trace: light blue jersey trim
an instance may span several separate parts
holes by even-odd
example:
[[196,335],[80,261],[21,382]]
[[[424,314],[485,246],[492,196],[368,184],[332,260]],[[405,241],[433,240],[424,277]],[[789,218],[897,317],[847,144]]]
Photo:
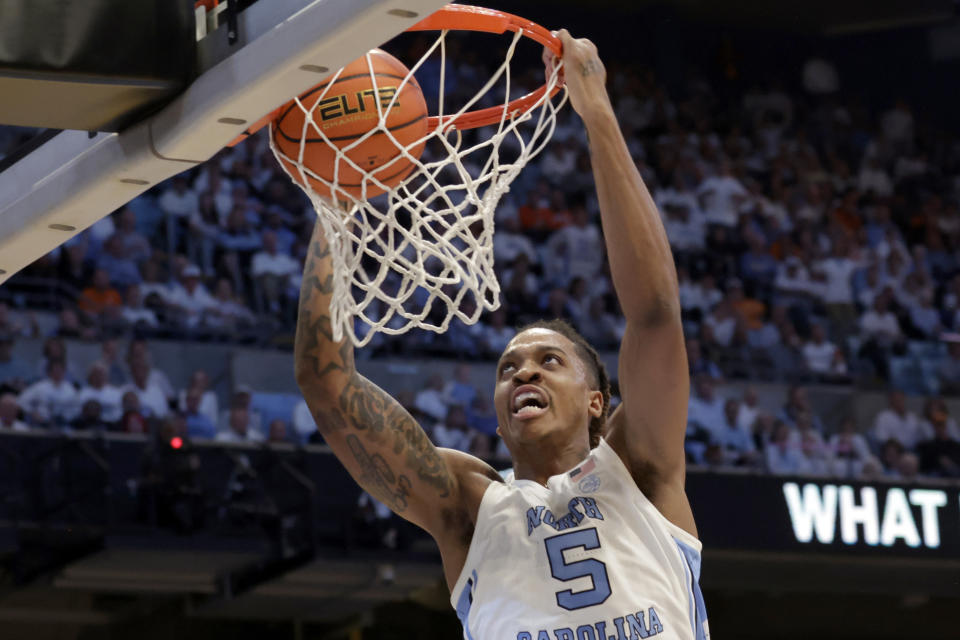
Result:
[[699,552],[685,543],[674,538],[679,550],[685,561],[688,571],[687,589],[690,608],[690,620],[695,640],[709,640],[706,630],[707,615],[701,590],[699,585],[701,557]]
[[476,587],[477,581],[477,574],[474,569],[470,578],[468,578],[464,587],[459,597],[456,608],[456,613],[463,627],[465,640],[474,640],[470,632],[468,622],[469,613],[473,602],[473,592]]

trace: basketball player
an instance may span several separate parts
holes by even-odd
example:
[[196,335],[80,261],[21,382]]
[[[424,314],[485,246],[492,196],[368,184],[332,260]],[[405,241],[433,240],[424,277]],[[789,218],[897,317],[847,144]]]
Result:
[[634,640],[644,638],[708,640],[709,634],[698,582],[701,547],[684,487],[685,468],[684,441],[689,383],[674,264],[659,214],[631,159],[605,89],[605,69],[593,44],[560,31],[565,77],[571,102],[586,126],[614,286],[628,324],[618,357],[622,404],[608,417],[609,383],[595,352],[570,326],[556,322],[539,322],[515,335],[498,362],[495,398],[499,434],[512,454],[515,478],[506,483],[491,466],[463,452],[436,448],[413,418],[389,395],[356,372],[350,341],[333,342],[329,313],[332,279],[331,255],[319,224],[315,229],[304,274],[295,351],[297,379],[318,426],[329,445],[361,487],[434,537],[439,547],[452,600],[468,640]]

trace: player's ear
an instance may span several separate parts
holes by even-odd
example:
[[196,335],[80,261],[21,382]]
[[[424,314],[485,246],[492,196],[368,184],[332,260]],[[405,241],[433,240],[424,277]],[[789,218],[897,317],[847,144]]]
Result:
[[498,425],[495,432],[497,436],[502,438],[502,436],[501,427]]
[[600,417],[603,412],[603,394],[600,390],[589,391],[588,403],[588,411],[592,417]]

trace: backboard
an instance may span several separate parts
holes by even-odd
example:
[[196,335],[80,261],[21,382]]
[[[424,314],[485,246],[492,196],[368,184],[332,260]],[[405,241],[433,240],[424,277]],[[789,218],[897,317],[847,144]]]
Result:
[[259,0],[237,14],[235,28],[223,23],[211,30],[202,10],[198,10],[197,55],[200,74],[185,91],[160,111],[118,133],[62,131],[0,173],[0,282],[161,181],[208,160],[249,126],[287,100],[313,86],[326,75],[410,27],[443,5],[443,0]]

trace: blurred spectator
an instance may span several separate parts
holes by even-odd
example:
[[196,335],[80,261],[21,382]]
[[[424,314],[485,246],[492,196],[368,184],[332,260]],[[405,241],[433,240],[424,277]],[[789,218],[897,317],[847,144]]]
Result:
[[116,423],[121,417],[122,390],[108,383],[107,368],[101,362],[95,362],[88,368],[87,382],[77,394],[76,403],[81,406],[91,400],[95,400],[99,404],[100,410],[99,414],[105,422]]
[[102,432],[107,430],[109,426],[103,418],[101,404],[95,399],[90,398],[81,403],[79,414],[70,422],[70,429],[77,431],[93,431]]
[[108,272],[110,283],[119,288],[124,288],[133,284],[139,284],[142,278],[136,262],[127,255],[123,242],[123,238],[115,234],[108,238],[96,264],[97,269],[101,269]]
[[159,323],[158,319],[154,311],[143,306],[143,302],[139,285],[131,285],[127,290],[124,297],[124,304],[122,308],[121,315],[125,323],[133,327],[157,328]]
[[432,437],[436,446],[472,453],[474,440],[477,434],[468,426],[465,409],[458,405],[451,405],[448,410],[445,419],[435,425],[432,431]]
[[13,335],[6,333],[0,333],[0,389],[6,389],[18,393],[23,390],[34,376],[32,368],[23,360],[14,356],[13,351],[15,343]]
[[898,463],[897,470],[899,476],[902,480],[911,481],[916,481],[920,468],[920,458],[915,453],[907,452],[901,455]]
[[251,257],[261,246],[261,237],[253,227],[244,207],[237,205],[230,213],[223,228],[218,237],[218,244],[222,251],[221,264],[231,278],[236,291],[244,291],[244,286],[243,272],[247,270]]
[[144,360],[136,360],[131,365],[131,382],[124,388],[124,392],[132,392],[138,397],[139,405],[151,418],[164,419],[169,414],[169,407],[166,396],[160,386],[149,380],[150,368]]
[[444,399],[444,394],[445,382],[443,376],[439,374],[433,374],[428,379],[425,387],[416,394],[414,401],[414,406],[419,410],[440,422],[446,418],[447,410],[447,406]]
[[122,414],[119,427],[121,432],[135,434],[147,434],[149,431],[149,424],[147,418],[142,411],[140,404],[139,397],[135,391],[124,391],[121,402]]
[[738,421],[739,408],[740,403],[735,399],[731,398],[724,401],[723,416],[723,421],[708,427],[712,434],[712,443],[720,447],[723,463],[727,465],[742,466],[752,466],[756,461],[757,455],[754,443],[749,433],[740,428]]
[[59,361],[66,367],[66,379],[72,382],[77,379],[72,370],[69,359],[67,357],[67,345],[64,339],[58,336],[50,336],[44,340],[42,348],[42,358],[38,365],[38,376],[42,376],[47,372],[49,363],[54,360]]
[[253,314],[234,293],[230,280],[221,277],[217,282],[213,298],[215,304],[206,308],[203,314],[203,325],[228,330],[235,330],[241,327],[252,325],[255,319]]
[[454,368],[453,377],[445,386],[443,390],[443,395],[444,403],[450,406],[457,405],[463,408],[469,407],[472,403],[477,394],[477,389],[471,384],[471,369],[469,364],[461,363]]
[[[724,298],[723,294],[716,285],[713,276],[706,273],[698,282],[694,283],[681,279],[680,286],[680,295],[682,310],[687,311],[694,311],[698,312],[694,319],[699,319],[718,304]],[[679,275],[685,274],[686,270],[681,268],[677,271]]]
[[59,265],[58,280],[79,292],[90,283],[92,268],[91,261],[88,257],[88,247],[86,242],[76,242],[65,245]]
[[805,364],[808,370],[827,379],[837,376],[843,376],[847,374],[847,368],[843,353],[836,345],[826,339],[826,332],[822,325],[814,324],[811,331],[811,339],[803,346],[803,355]]
[[725,298],[720,302],[706,315],[703,321],[704,327],[709,328],[712,336],[716,343],[722,347],[730,347],[740,316],[734,308],[731,299]]
[[509,268],[500,277],[502,288],[502,294],[511,309],[521,309],[530,307],[530,300],[536,299],[540,292],[540,285],[538,279],[529,269],[529,262],[525,255],[520,253]]
[[[941,394],[950,395],[960,395],[960,341],[953,341],[948,344],[948,356],[940,361],[937,367],[937,377],[939,382]],[[2,347],[0,347],[0,363],[3,363]],[[0,376],[0,382],[4,378]]]
[[922,472],[944,477],[960,477],[960,443],[949,432],[946,417],[943,413],[931,415],[931,422],[934,433],[932,438],[918,443],[917,448]]
[[833,459],[830,451],[820,433],[813,429],[812,414],[808,412],[800,412],[796,417],[796,424],[797,430],[794,434],[796,441],[808,462],[807,472],[814,475],[829,475],[833,467]]
[[833,244],[832,254],[818,263],[814,269],[824,278],[825,285],[820,296],[825,306],[832,325],[844,336],[850,333],[856,323],[852,279],[854,274],[860,265],[854,258],[853,248],[841,236],[837,236]]
[[920,294],[919,304],[914,305],[909,307],[909,317],[911,326],[918,335],[919,339],[936,339],[942,330],[939,310],[933,306],[933,293],[928,291]]
[[516,334],[516,330],[506,323],[507,314],[503,302],[501,307],[491,312],[488,318],[488,322],[484,323],[481,338],[481,349],[486,358],[497,359],[506,348],[510,341]]
[[702,251],[705,247],[706,232],[704,220],[698,209],[694,210],[680,203],[671,201],[661,206],[661,213],[665,230],[671,247],[678,256],[683,256],[691,252]]
[[263,440],[265,435],[260,411],[253,407],[253,392],[249,386],[241,384],[235,388],[230,398],[227,410],[222,411],[218,423],[218,431],[224,431],[229,430],[229,423],[232,410],[241,409],[246,412],[246,421],[254,439]]
[[498,425],[498,422],[495,410],[490,399],[486,394],[478,393],[470,405],[466,408],[467,416],[467,422],[470,428],[489,436],[495,436]]
[[281,419],[273,419],[268,426],[268,442],[273,444],[286,443],[290,442],[287,435],[287,425],[285,421]]
[[219,442],[239,443],[240,442],[258,442],[262,440],[254,429],[250,428],[250,417],[247,409],[240,407],[234,407],[229,410],[228,428],[218,432],[215,439]]
[[194,265],[189,265],[182,270],[180,282],[174,286],[172,293],[167,300],[168,304],[180,313],[184,324],[188,327],[195,327],[199,324],[204,312],[216,306],[217,303],[201,282],[201,271]]
[[0,395],[0,432],[5,430],[16,431],[26,431],[30,428],[23,422],[19,418],[20,409],[17,398],[13,393],[5,392]]
[[751,435],[755,423],[761,412],[759,405],[759,399],[756,390],[752,385],[744,389],[743,395],[739,403],[738,412],[736,420],[738,427],[746,433]]
[[523,235],[518,218],[514,216],[508,216],[497,226],[493,241],[495,264],[500,265],[511,264],[520,253],[526,256],[529,264],[534,265],[539,262],[539,256],[533,243],[527,236]]
[[104,313],[110,307],[119,308],[123,303],[120,293],[111,286],[108,273],[103,269],[98,269],[93,272],[92,285],[83,290],[77,304],[78,308],[90,318],[96,319]]
[[190,188],[185,174],[178,174],[172,178],[168,186],[159,197],[157,203],[165,215],[167,235],[167,251],[172,254],[176,249],[189,219],[198,211],[199,203],[197,193]]
[[218,399],[216,393],[210,389],[210,383],[209,376],[205,370],[197,369],[192,372],[187,388],[180,390],[177,396],[177,407],[182,412],[186,412],[188,408],[187,401],[187,395],[192,391],[198,392],[200,399],[197,411],[205,416],[215,426],[219,415]]
[[860,476],[864,465],[873,458],[866,440],[863,436],[856,431],[856,425],[852,417],[846,417],[841,423],[839,432],[832,435],[828,442],[828,448],[831,456],[834,461],[834,471],[836,475],[853,478]]
[[701,374],[695,378],[694,387],[694,393],[689,400],[688,411],[688,422],[694,423],[708,432],[716,425],[722,424],[725,418],[724,409],[724,399],[716,395],[713,381],[706,374]]
[[39,328],[36,317],[32,312],[28,311],[25,317],[17,317],[12,314],[6,302],[0,301],[0,334],[6,334],[12,337],[35,337],[39,335]]
[[135,263],[139,263],[150,258],[152,251],[148,239],[141,233],[136,230],[136,218],[134,212],[129,206],[124,206],[116,216],[116,230],[113,235],[119,239],[125,256]]
[[[551,199],[549,185],[540,185],[538,189],[529,191],[527,202],[518,208],[519,221],[524,232],[534,238],[539,240],[545,238],[550,231],[561,228],[566,221],[566,208],[562,192],[556,192],[560,195]],[[554,205],[559,205],[559,209],[555,210]]]
[[133,339],[128,343],[127,355],[126,359],[128,368],[132,371],[134,364],[138,362],[146,363],[149,369],[148,378],[148,383],[157,386],[168,400],[173,400],[175,391],[164,371],[154,366],[152,362],[147,342],[142,339]]
[[606,300],[598,295],[590,300],[586,317],[580,320],[578,329],[585,339],[599,351],[613,349],[620,343],[620,337],[615,316],[606,310]]
[[127,381],[126,369],[118,362],[118,348],[117,339],[109,338],[102,341],[101,346],[100,358],[96,362],[104,367],[107,372],[107,379],[110,384],[117,387],[124,385]]
[[60,338],[78,338],[86,340],[91,340],[96,339],[98,332],[94,323],[98,318],[85,317],[85,321],[82,323],[80,317],[74,308],[64,308],[58,316],[58,322],[55,335]]
[[795,433],[789,425],[780,420],[775,420],[772,437],[764,452],[766,467],[769,472],[778,475],[795,475],[809,472],[809,462],[796,443]]
[[307,441],[314,433],[318,432],[317,426],[305,400],[301,399],[294,407],[292,413],[292,425],[301,442]]
[[765,304],[754,298],[745,296],[742,283],[739,279],[731,278],[727,283],[727,299],[738,320],[743,322],[747,330],[756,330],[761,328],[766,310]]
[[273,231],[264,231],[262,235],[262,250],[252,255],[251,274],[258,286],[265,303],[265,309],[270,312],[275,313],[280,310],[280,304],[285,284],[291,274],[300,270],[300,264],[289,255],[279,251],[277,236]]
[[918,440],[929,440],[934,438],[938,428],[938,424],[942,422],[945,426],[946,432],[951,439],[960,441],[960,430],[955,419],[949,415],[949,410],[943,398],[930,396],[924,404],[923,417],[919,424],[918,433]]
[[28,415],[33,426],[56,426],[65,424],[71,415],[75,402],[77,393],[74,387],[66,378],[66,366],[63,360],[52,359],[47,362],[45,377],[26,388],[20,395],[19,400],[20,405]]
[[185,405],[182,410],[186,425],[187,435],[193,439],[214,439],[217,435],[217,429],[215,423],[201,408],[204,394],[199,387],[191,386],[185,393],[183,399]]
[[882,293],[875,298],[873,307],[860,317],[860,329],[864,341],[858,354],[872,363],[876,372],[884,379],[888,379],[889,375],[887,358],[893,350],[902,348],[903,337],[899,323],[895,314],[888,309],[891,295],[889,289],[885,289]]
[[214,257],[220,232],[219,220],[214,197],[210,192],[200,193],[198,201],[198,208],[190,216],[187,226],[187,256],[190,261],[201,266],[205,274],[210,275],[214,272]]
[[884,475],[897,477],[899,474],[901,460],[907,450],[900,441],[895,439],[888,439],[882,443],[879,449],[880,453],[880,460],[882,464]]
[[912,449],[920,438],[920,425],[916,414],[906,409],[906,396],[902,391],[894,390],[888,394],[888,408],[878,413],[874,419],[871,435],[876,443],[885,443],[892,440],[897,442],[906,449]]
[[823,425],[819,417],[814,411],[807,394],[806,388],[800,385],[792,385],[789,389],[787,395],[787,400],[778,416],[778,418],[799,429],[801,418],[809,420],[811,428],[815,431],[820,434],[824,433]]
[[698,187],[697,192],[707,223],[732,228],[736,226],[738,219],[738,210],[747,197],[748,192],[741,183],[733,174],[733,169],[729,161],[722,161],[718,174],[704,179]]
[[808,306],[815,293],[816,286],[811,280],[808,272],[802,261],[797,256],[790,256],[785,259],[783,263],[778,266],[778,271],[773,283],[774,290],[779,303],[789,305],[800,305],[804,307]]
[[778,271],[778,264],[774,257],[769,253],[765,239],[759,233],[750,233],[747,240],[749,249],[740,256],[739,271],[742,278],[755,291],[766,292],[774,284]]
[[141,268],[142,274],[142,281],[138,286],[145,305],[152,307],[156,306],[163,307],[167,305],[174,293],[174,288],[166,281],[162,278],[160,264],[155,260],[149,260],[144,262]]
[[597,225],[591,223],[585,204],[581,202],[573,208],[573,223],[556,231],[548,238],[545,248],[545,274],[552,283],[565,287],[573,279],[579,277],[590,283],[601,271],[605,257],[604,242]]
[[717,381],[723,377],[719,367],[713,362],[704,356],[699,340],[695,338],[688,338],[686,341],[686,348],[690,377],[695,378],[702,375]]

